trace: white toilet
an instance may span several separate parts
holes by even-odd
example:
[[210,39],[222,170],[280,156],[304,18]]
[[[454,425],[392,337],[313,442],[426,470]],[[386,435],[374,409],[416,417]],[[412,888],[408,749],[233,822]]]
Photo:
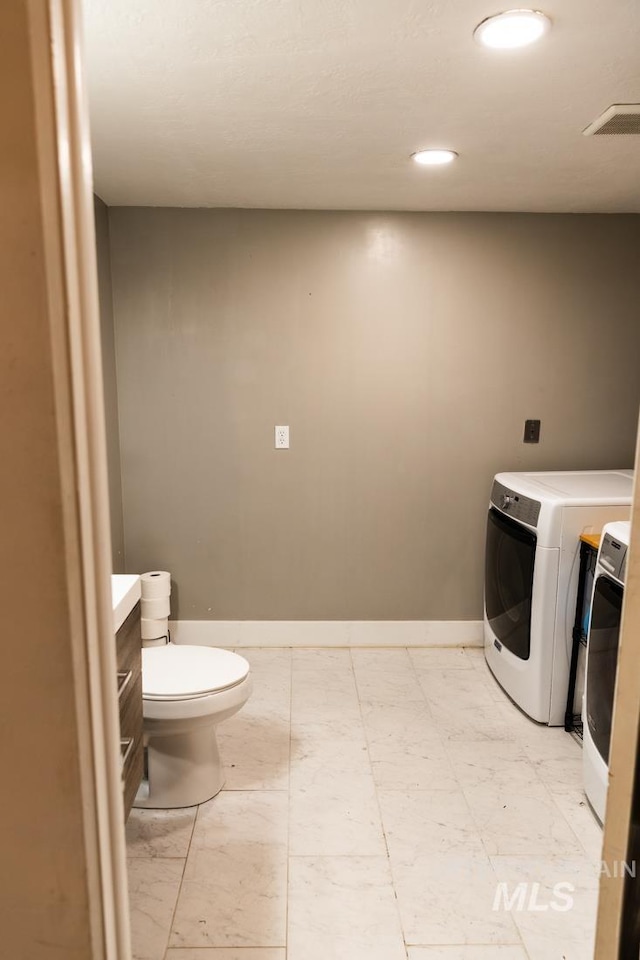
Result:
[[250,665],[243,657],[225,650],[201,646],[170,644],[142,648],[143,717],[146,762],[145,776],[134,802],[134,807],[157,808],[175,808],[195,805],[210,799],[221,790],[224,780],[216,737],[216,726],[240,710],[251,693]]

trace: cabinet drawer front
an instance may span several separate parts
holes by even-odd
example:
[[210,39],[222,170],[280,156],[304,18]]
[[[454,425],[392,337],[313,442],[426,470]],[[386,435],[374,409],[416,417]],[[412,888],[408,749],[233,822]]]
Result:
[[138,602],[116,634],[116,650],[118,673],[126,673],[130,670],[140,666],[141,658],[140,607]]
[[128,741],[124,741],[127,745],[127,756],[122,768],[125,821],[129,814],[139,786],[143,776],[144,757],[143,752],[143,743],[141,735],[137,740],[132,740],[130,746]]
[[121,738],[139,738],[142,728],[142,679],[140,669],[133,674],[132,679],[120,700],[120,732]]
[[141,654],[140,605],[138,602],[116,634],[116,646],[118,677],[118,689],[121,743],[123,747],[123,765],[122,770],[125,813],[125,819],[128,815],[143,775],[143,730]]
[[126,757],[122,768],[125,808],[125,817],[128,815],[143,774],[143,734],[142,711],[142,681],[141,672],[139,668],[133,674],[120,700],[120,731],[121,743],[126,744]]

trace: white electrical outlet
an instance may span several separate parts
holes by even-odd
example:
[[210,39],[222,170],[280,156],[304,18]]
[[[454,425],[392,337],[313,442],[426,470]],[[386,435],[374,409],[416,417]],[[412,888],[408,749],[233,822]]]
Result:
[[279,426],[275,426],[275,449],[289,449],[289,425]]

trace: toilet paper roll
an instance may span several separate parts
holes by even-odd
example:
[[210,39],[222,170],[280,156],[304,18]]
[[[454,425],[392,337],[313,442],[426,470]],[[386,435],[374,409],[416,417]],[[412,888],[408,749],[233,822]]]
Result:
[[155,599],[169,596],[171,592],[171,580],[170,573],[166,571],[150,571],[141,575],[141,595],[143,599]]
[[153,640],[168,637],[168,618],[153,619],[145,618],[141,618],[141,636],[143,641],[148,640]]
[[162,619],[170,616],[170,600],[167,595],[166,597],[161,597],[148,599],[143,597],[141,600],[141,616],[145,619]]

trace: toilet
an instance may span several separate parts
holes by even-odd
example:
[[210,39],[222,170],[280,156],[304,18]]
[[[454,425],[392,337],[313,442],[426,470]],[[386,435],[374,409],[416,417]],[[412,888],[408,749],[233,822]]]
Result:
[[250,664],[244,658],[230,651],[201,646],[175,644],[170,642],[161,646],[145,646],[142,650],[143,721],[145,750],[145,776],[134,802],[136,808],[175,808],[196,805],[212,798],[222,789],[224,778],[216,737],[216,727],[241,709],[251,694]]

